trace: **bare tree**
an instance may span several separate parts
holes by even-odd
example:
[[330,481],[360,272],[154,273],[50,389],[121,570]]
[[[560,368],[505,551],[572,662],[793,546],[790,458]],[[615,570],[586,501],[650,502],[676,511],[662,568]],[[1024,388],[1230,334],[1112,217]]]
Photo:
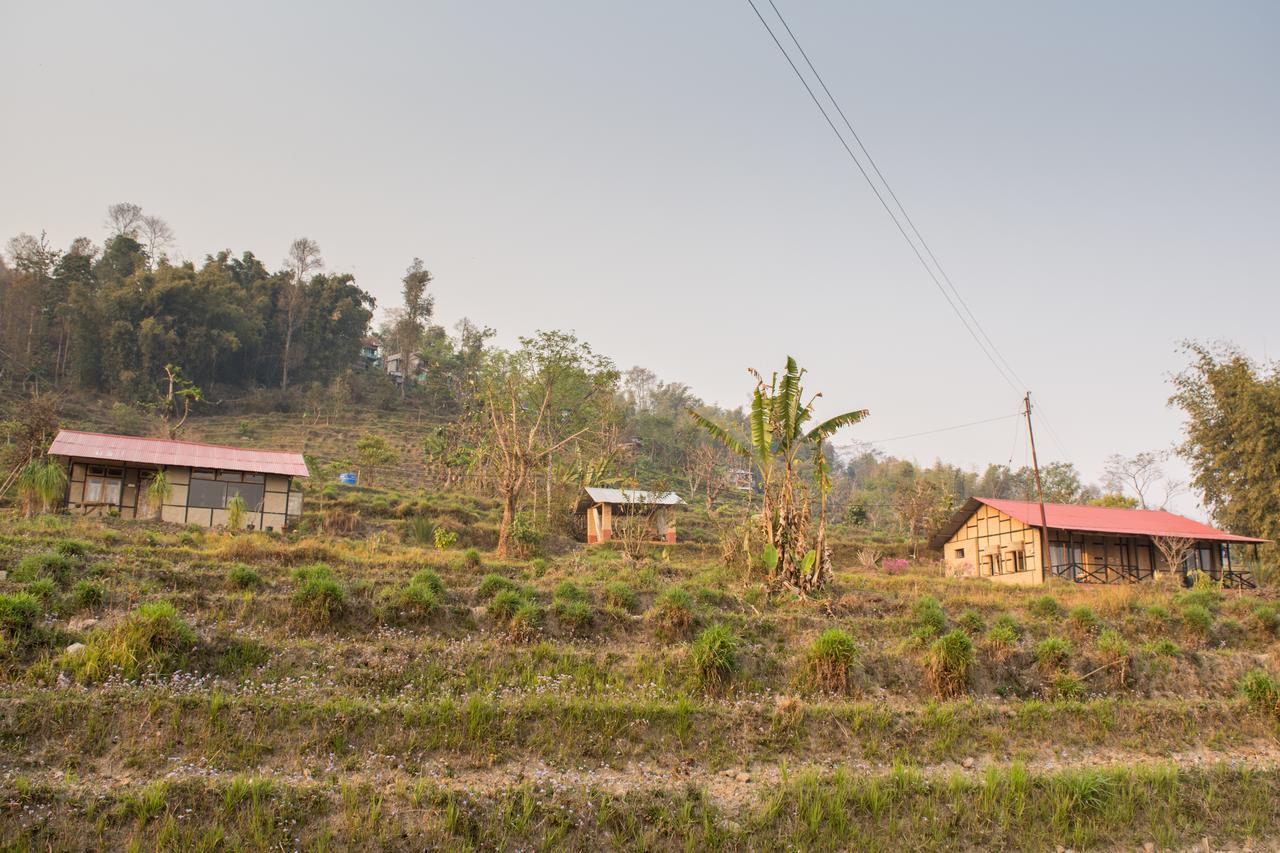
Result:
[[918,543],[921,537],[942,523],[952,506],[952,494],[941,484],[925,477],[916,477],[913,481],[901,483],[892,498],[892,509],[910,538],[912,558],[918,557]]
[[1177,577],[1187,557],[1196,546],[1195,540],[1181,537],[1157,536],[1151,539],[1165,561],[1167,574],[1171,577]]
[[[1107,458],[1104,471],[1105,485],[1108,491],[1122,494],[1130,491],[1137,499],[1141,509],[1164,509],[1173,498],[1185,490],[1185,484],[1180,481],[1168,478],[1161,465],[1167,460],[1168,453],[1141,452],[1132,457],[1114,454]],[[1163,495],[1157,504],[1156,497],[1158,493]]]
[[157,262],[167,249],[172,246],[175,235],[170,226],[161,218],[157,216],[142,216],[138,227],[148,255],[148,269],[154,269]]
[[143,220],[142,207],[131,203],[118,203],[109,206],[105,226],[110,233],[111,237],[124,236],[136,239]]
[[708,444],[700,444],[688,454],[685,467],[691,495],[702,490],[706,509],[711,510],[716,499],[730,484],[730,459],[720,447]]
[[324,267],[320,248],[315,241],[305,237],[294,239],[285,262],[290,274],[288,282],[281,288],[280,305],[284,336],[282,360],[281,390],[288,390],[288,374],[293,336],[301,324],[305,307],[305,286],[308,275]]

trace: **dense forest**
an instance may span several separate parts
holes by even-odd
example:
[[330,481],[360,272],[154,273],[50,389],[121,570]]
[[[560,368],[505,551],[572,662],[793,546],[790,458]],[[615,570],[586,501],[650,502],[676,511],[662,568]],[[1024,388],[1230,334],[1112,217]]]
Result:
[[[129,431],[174,431],[179,407],[189,407],[196,421],[203,412],[301,411],[330,416],[353,411],[410,410],[424,417],[420,460],[446,484],[463,484],[502,496],[512,523],[536,480],[568,494],[585,483],[672,487],[710,507],[722,496],[758,488],[748,464],[698,426],[691,411],[744,432],[748,414],[712,410],[681,382],[664,382],[642,366],[623,371],[574,335],[540,331],[509,352],[490,345],[494,331],[465,319],[450,331],[435,323],[431,273],[419,258],[406,266],[400,304],[384,307],[375,324],[375,299],[348,274],[327,274],[320,246],[302,236],[275,269],[251,252],[217,251],[198,263],[170,261],[173,229],[132,203],[109,207],[102,246],[81,237],[62,250],[29,233],[12,238],[0,262],[0,385],[18,396],[77,389],[114,401]],[[1275,509],[1265,490],[1277,477],[1232,478],[1224,470],[1264,468],[1228,449],[1245,430],[1269,428],[1276,416],[1270,402],[1279,383],[1274,368],[1254,365],[1238,352],[1191,347],[1192,367],[1178,378],[1174,401],[1191,419],[1184,453],[1193,465],[1196,487],[1217,519],[1247,533],[1275,535]],[[1031,470],[996,463],[976,472],[938,461],[925,466],[861,446],[839,453],[822,443],[799,451],[796,464],[812,471],[815,452],[822,454],[831,487],[823,490],[833,523],[921,540],[964,500],[973,495],[1031,499],[1036,493]],[[1163,476],[1161,453],[1110,458],[1102,485],[1087,484],[1070,462],[1050,463],[1041,470],[1045,500],[1158,508],[1181,487]],[[417,365],[408,381],[399,383],[360,354],[372,333],[386,358],[397,354]],[[15,440],[17,417],[6,426],[6,473],[39,449]],[[357,451],[367,464],[389,461],[375,433]]]

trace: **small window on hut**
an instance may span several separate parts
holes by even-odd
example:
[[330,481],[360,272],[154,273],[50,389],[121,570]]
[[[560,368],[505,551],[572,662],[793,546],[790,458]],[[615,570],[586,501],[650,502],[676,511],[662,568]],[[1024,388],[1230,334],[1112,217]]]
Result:
[[954,554],[955,558],[959,559],[963,559],[965,556],[965,549],[961,547],[954,549]]

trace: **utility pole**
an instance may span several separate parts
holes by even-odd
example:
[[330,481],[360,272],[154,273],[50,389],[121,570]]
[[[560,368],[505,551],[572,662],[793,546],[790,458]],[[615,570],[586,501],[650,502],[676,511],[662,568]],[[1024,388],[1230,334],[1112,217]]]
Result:
[[1047,579],[1049,572],[1048,554],[1049,550],[1049,537],[1041,477],[1037,459],[1031,415],[1031,407],[1030,392],[1027,390],[1024,400],[1024,412],[1027,422],[1029,441],[1040,511],[1042,544],[1040,550],[1040,558],[1042,574],[1042,581]]

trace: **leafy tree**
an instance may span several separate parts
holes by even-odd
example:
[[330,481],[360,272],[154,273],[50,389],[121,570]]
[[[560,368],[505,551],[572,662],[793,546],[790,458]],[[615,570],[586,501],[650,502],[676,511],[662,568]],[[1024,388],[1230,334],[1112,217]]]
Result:
[[357,459],[360,466],[360,480],[362,484],[369,485],[373,484],[374,477],[371,469],[392,465],[397,461],[398,455],[385,438],[377,435],[367,434],[356,442]]
[[494,472],[503,508],[497,546],[499,556],[507,556],[511,547],[511,531],[521,499],[535,471],[557,451],[584,437],[590,431],[599,429],[611,404],[619,375],[610,360],[595,353],[590,346],[568,333],[540,331],[533,338],[520,338],[520,348],[514,352],[492,351],[479,380],[486,436],[484,453]]
[[921,475],[911,481],[900,484],[893,498],[893,509],[909,539],[913,558],[918,556],[918,544],[921,539],[943,523],[953,509],[953,494],[937,477]]
[[1089,505],[1094,506],[1117,508],[1139,508],[1139,500],[1118,492],[1109,492],[1088,501]]
[[311,274],[323,267],[320,246],[314,241],[305,237],[294,239],[285,262],[290,274],[289,279],[278,292],[277,308],[283,335],[283,350],[281,356],[281,390],[287,390],[293,338],[303,320],[304,307],[307,303],[306,281]]

